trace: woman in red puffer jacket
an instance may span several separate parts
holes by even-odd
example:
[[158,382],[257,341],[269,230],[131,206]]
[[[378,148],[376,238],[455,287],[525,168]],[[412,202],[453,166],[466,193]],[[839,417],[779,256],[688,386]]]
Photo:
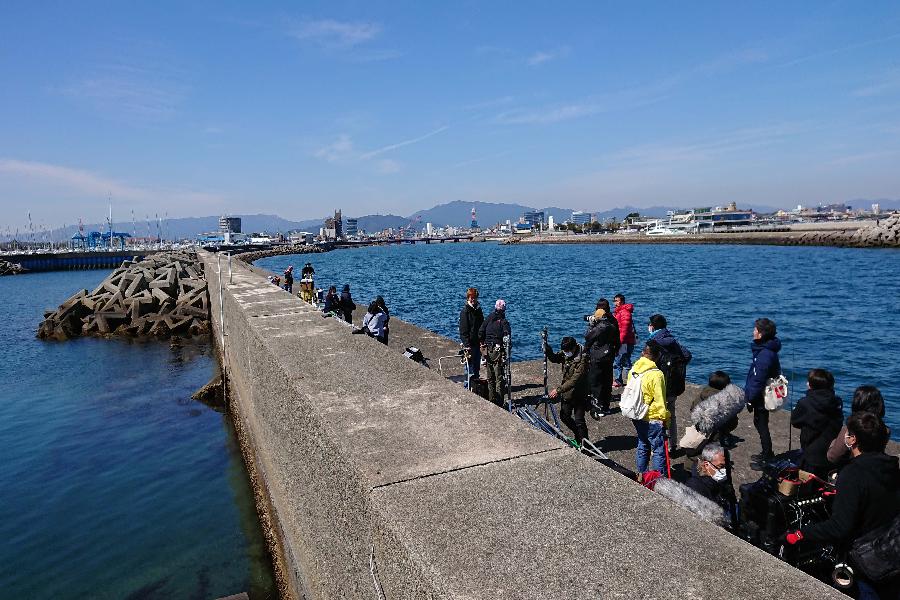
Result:
[[636,334],[633,322],[633,304],[626,304],[624,295],[618,293],[614,298],[614,316],[618,323],[619,327],[621,345],[614,362],[614,387],[621,387],[623,383],[623,374],[627,374],[632,365],[632,355],[636,342]]

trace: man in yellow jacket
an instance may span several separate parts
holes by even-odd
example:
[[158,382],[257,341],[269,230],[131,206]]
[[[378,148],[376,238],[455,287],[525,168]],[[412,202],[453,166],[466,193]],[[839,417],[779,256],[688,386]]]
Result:
[[666,404],[666,387],[664,375],[657,367],[656,362],[659,358],[658,351],[648,344],[643,350],[639,359],[628,374],[628,381],[639,376],[643,402],[648,405],[648,411],[644,418],[639,420],[632,420],[637,433],[638,441],[636,456],[637,472],[642,473],[652,470],[666,473],[664,444],[665,428],[669,420],[670,414]]

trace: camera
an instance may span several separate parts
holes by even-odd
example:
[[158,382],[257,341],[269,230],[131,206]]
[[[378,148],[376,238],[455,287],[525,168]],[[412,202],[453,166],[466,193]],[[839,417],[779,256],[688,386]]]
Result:
[[588,323],[592,323],[594,320],[594,315],[592,314],[588,314],[590,315],[585,315],[583,316],[583,320]]

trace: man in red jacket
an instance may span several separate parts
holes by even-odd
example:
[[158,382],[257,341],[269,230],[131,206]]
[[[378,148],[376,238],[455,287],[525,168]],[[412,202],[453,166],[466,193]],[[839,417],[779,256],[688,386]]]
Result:
[[614,362],[614,387],[623,387],[623,377],[632,367],[632,355],[636,342],[636,336],[633,321],[634,304],[626,304],[624,295],[617,293],[614,297],[614,316],[618,323],[619,328],[621,345]]

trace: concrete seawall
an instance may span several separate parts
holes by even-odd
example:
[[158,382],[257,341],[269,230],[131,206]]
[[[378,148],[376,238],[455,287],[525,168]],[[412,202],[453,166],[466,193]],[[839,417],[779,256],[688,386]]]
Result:
[[215,256],[204,254],[217,342],[224,340],[223,364],[228,377],[232,415],[243,437],[247,459],[268,514],[275,553],[282,570],[285,596],[299,598],[660,598],[844,598],[841,594],[681,509],[669,501],[566,447],[440,376],[365,336],[350,336],[348,328],[267,282],[262,272],[234,260],[231,284],[225,267],[221,295]]

